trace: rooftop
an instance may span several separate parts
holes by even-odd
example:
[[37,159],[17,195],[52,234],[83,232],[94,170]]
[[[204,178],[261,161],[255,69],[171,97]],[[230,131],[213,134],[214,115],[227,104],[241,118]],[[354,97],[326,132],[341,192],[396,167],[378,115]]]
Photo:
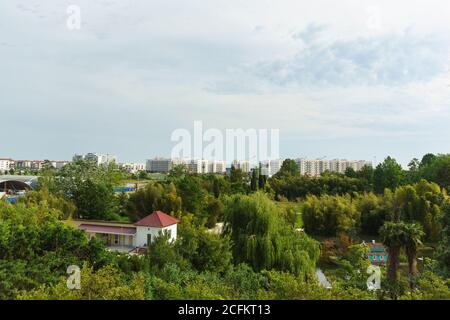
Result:
[[136,226],[156,227],[159,228],[167,227],[171,225],[177,224],[181,221],[161,211],[156,211],[151,214],[145,217],[134,224]]

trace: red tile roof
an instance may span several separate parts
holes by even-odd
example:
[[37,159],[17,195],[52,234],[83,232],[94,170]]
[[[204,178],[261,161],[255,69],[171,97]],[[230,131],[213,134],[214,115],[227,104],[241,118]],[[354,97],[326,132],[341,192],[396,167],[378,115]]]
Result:
[[174,224],[178,224],[180,221],[175,218],[160,211],[156,211],[151,214],[145,217],[134,224],[135,226],[139,226],[154,227],[161,228],[169,226]]

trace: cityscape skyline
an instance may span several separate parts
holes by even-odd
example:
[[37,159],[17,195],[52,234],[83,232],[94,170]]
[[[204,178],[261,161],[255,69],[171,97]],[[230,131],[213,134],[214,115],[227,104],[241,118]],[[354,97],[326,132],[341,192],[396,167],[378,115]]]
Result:
[[[211,159],[191,157],[173,157],[159,154],[141,157],[136,159],[124,158],[120,154],[112,152],[108,153],[96,152],[88,152],[84,153],[80,152],[78,153],[73,153],[68,157],[61,158],[41,157],[17,157],[6,154],[0,154],[0,159],[9,159],[17,161],[42,161],[47,160],[59,162],[72,162],[75,156],[90,154],[96,154],[115,157],[118,164],[123,164],[132,163],[136,164],[140,163],[144,163],[149,160],[160,159],[165,159],[196,160],[219,161],[224,162],[227,166],[232,164],[233,161],[226,161],[222,159]],[[324,156],[312,157],[298,155],[290,157],[282,157],[271,159],[272,158],[263,159],[256,161],[249,160],[245,158],[239,158],[234,160],[241,161],[249,161],[251,165],[257,165],[263,162],[271,160],[284,160],[288,159],[297,160],[301,159],[313,161],[319,161],[323,160],[330,161],[334,160],[349,161],[364,161],[371,162],[374,167],[383,161],[387,157],[389,156],[397,160],[399,164],[406,169],[408,164],[413,158],[409,159],[404,163],[401,162],[396,158],[390,155],[386,155],[386,157],[378,159],[377,157],[369,158],[355,157],[357,158],[333,157]],[[414,157],[419,160],[427,153]],[[444,152],[440,153],[434,153],[437,154],[444,154]]]

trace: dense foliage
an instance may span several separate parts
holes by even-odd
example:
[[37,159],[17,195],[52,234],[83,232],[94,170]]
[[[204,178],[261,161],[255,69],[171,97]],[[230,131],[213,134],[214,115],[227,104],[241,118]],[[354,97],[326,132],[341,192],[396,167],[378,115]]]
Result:
[[[413,158],[406,171],[390,156],[374,168],[365,165],[359,172],[349,168],[344,174],[326,172],[320,177],[301,176],[295,161],[287,159],[276,175],[268,179],[258,169],[247,174],[233,167],[228,175],[199,175],[189,173],[185,167],[176,167],[166,176],[156,178],[149,174],[129,174],[112,165],[100,166],[84,161],[75,162],[59,170],[47,168],[40,172],[39,188],[26,194],[15,204],[0,201],[0,299],[450,299],[450,201],[446,191],[450,186],[450,155],[427,154],[420,161]],[[158,236],[144,255],[130,255],[107,251],[100,241],[88,239],[85,233],[72,226],[72,218],[115,220],[135,222],[155,210],[160,210],[180,218],[177,241],[170,243],[167,235]],[[367,291],[368,246],[362,240],[376,239],[388,248],[389,258],[387,265],[381,267],[381,290]],[[81,267],[81,290],[71,290],[66,287],[67,269],[71,264]],[[135,183],[137,190],[131,193],[114,192],[115,188],[129,182]],[[317,281],[316,273],[318,268],[322,269],[331,285],[328,289]]]

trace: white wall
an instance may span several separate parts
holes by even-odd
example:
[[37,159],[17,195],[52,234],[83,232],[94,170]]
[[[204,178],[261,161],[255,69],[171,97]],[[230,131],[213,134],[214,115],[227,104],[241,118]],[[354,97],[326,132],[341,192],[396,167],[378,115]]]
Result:
[[177,224],[176,224],[163,228],[159,228],[149,227],[137,226],[136,239],[136,241],[135,246],[140,247],[145,247],[147,244],[147,235],[150,234],[152,235],[152,241],[161,234],[160,233],[160,232],[169,231],[169,229],[171,233],[171,237],[170,241],[175,241],[177,237]]

